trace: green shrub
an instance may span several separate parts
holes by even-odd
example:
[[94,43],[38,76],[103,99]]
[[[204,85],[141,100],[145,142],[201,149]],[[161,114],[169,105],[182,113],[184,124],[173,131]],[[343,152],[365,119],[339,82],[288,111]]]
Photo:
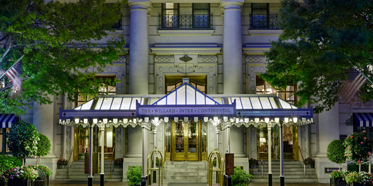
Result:
[[37,149],[38,147],[37,152],[37,156],[44,156],[48,155],[51,149],[51,145],[50,141],[47,136],[44,135],[39,133],[39,138],[40,138],[38,142]]
[[9,149],[14,157],[20,158],[23,159],[27,157],[34,157],[37,153],[37,145],[39,140],[39,136],[36,129],[34,125],[27,123],[23,121],[19,121],[13,125],[10,131],[8,140],[7,144]]
[[4,171],[9,169],[12,168],[17,167],[22,165],[20,164],[22,164],[20,159],[18,158],[4,155],[0,155],[0,173],[1,175]]
[[134,167],[129,167],[129,168],[126,174],[127,178],[127,179],[129,186],[139,185],[140,181],[141,183],[142,171],[142,166],[132,166]]
[[237,186],[247,186],[251,181],[253,177],[253,175],[249,174],[243,170],[239,167],[235,167],[234,170],[234,174],[231,178],[232,185]]
[[344,153],[345,153],[345,148],[342,141],[340,140],[334,140],[328,145],[327,150],[327,156],[329,160],[335,163],[339,164],[339,168],[340,166],[340,164],[345,162],[346,161],[346,157]]

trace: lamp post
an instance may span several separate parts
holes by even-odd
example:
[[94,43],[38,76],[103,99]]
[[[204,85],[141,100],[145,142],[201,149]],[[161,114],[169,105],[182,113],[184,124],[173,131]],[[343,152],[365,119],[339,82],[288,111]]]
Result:
[[101,166],[100,181],[100,186],[104,186],[104,147],[103,149],[104,145],[104,136],[105,124],[101,124],[100,130],[101,132],[100,140],[101,146]]
[[272,186],[272,170],[271,157],[272,153],[271,146],[272,145],[271,142],[271,122],[270,124],[268,119],[268,122],[266,117],[265,119],[266,123],[267,123],[268,135],[268,142],[267,140],[268,148],[268,186]]
[[90,122],[89,129],[89,169],[88,182],[88,186],[92,186],[93,184],[92,169],[92,144],[93,140],[92,135],[92,125]]
[[284,181],[283,166],[283,120],[281,120],[280,123],[280,186],[284,186]]

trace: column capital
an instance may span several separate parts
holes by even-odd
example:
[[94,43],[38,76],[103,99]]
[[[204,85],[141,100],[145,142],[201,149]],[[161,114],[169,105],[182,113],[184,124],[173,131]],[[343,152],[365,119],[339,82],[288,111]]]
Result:
[[244,1],[245,0],[222,0],[221,2],[221,6],[225,9],[223,10],[234,9],[241,10],[241,6],[243,5]]
[[145,10],[150,7],[151,4],[149,0],[129,0],[128,5],[130,6],[131,10],[138,9],[145,9]]

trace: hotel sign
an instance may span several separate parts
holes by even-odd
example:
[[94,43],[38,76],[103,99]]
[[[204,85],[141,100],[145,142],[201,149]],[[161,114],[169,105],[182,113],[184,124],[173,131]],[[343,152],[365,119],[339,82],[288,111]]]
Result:
[[137,116],[143,117],[150,116],[176,116],[174,117],[183,116],[235,116],[236,112],[235,105],[179,105],[181,106],[175,105],[171,105],[173,106],[167,105],[136,105],[138,106],[136,112]]

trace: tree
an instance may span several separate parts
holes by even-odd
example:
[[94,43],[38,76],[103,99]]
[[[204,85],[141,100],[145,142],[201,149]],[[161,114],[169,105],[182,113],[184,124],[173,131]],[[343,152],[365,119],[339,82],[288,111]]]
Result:
[[345,148],[345,155],[348,160],[352,160],[357,162],[359,165],[359,173],[361,170],[361,162],[363,161],[367,161],[370,156],[370,152],[372,149],[372,142],[371,140],[367,138],[367,135],[365,130],[364,129],[362,133],[358,133],[356,132],[352,134],[346,138],[343,144]]
[[341,168],[341,163],[343,163],[346,161],[346,157],[344,153],[345,149],[344,145],[343,147],[343,142],[340,140],[334,140],[328,145],[327,152],[327,156],[329,160],[335,163],[338,163],[339,165],[339,171]]
[[[373,77],[367,66],[372,64],[373,33],[373,1],[365,1],[347,0],[343,1],[331,0],[305,0],[303,3],[296,0],[282,0],[279,12],[280,21],[277,23],[283,31],[278,40],[271,42],[271,49],[265,54],[269,62],[266,73],[262,75],[263,79],[269,82],[272,86],[279,87],[284,87],[293,81],[296,83],[301,82],[297,94],[300,98],[299,107],[309,101],[311,103],[318,103],[314,110],[317,114],[325,110],[329,110],[339,99],[338,95],[344,82],[348,77],[350,68],[356,68],[369,77]],[[361,88],[359,99],[364,102],[373,99],[372,89],[372,83],[368,82]]]
[[41,156],[45,156],[48,155],[51,149],[51,145],[50,141],[47,136],[44,135],[39,133],[39,140],[37,146],[37,156],[39,156],[39,157],[38,165],[40,165],[40,160]]
[[[118,58],[118,54],[124,54],[123,47],[125,43],[123,37],[108,38],[111,26],[118,22],[121,15],[118,11],[122,5],[118,3],[107,6],[104,0],[85,0],[61,2],[57,1],[33,0],[1,0],[0,5],[0,69],[6,70],[23,56],[22,63],[22,90],[15,94],[9,89],[1,89],[0,94],[0,113],[13,113],[19,115],[24,114],[26,108],[23,102],[36,101],[41,104],[52,103],[47,95],[58,95],[67,93],[69,101],[74,101],[78,91],[85,95],[97,95],[101,83],[113,85],[116,81],[107,80],[107,82],[94,78],[97,72],[102,72],[101,68],[111,63]],[[107,38],[108,43],[100,44],[93,42]],[[95,67],[95,72],[83,72],[88,67]]]
[[14,157],[21,158],[22,160],[22,166],[24,163],[24,158],[29,157],[33,157],[37,155],[37,147],[39,139],[39,134],[38,136],[37,130],[34,125],[27,123],[23,121],[19,121],[13,125],[10,131],[7,143],[9,151],[11,152]]

